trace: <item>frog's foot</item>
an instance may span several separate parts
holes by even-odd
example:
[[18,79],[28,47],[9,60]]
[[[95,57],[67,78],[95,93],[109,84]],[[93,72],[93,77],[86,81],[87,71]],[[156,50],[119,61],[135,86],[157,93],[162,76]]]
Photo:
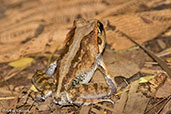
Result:
[[109,87],[106,85],[102,83],[87,83],[89,84],[84,84],[75,86],[74,88],[68,91],[70,98],[69,98],[71,103],[73,104],[80,105],[85,105],[94,104],[96,103],[105,101],[110,102],[113,104],[115,103],[109,98],[111,91],[110,87]]
[[36,92],[32,91],[29,95],[34,101],[43,102],[50,96],[52,95],[52,91],[47,91],[44,93]]
[[61,92],[58,96],[55,92],[52,96],[53,100],[54,103],[62,106],[72,105],[72,103],[70,99],[69,94],[65,91],[63,92]]

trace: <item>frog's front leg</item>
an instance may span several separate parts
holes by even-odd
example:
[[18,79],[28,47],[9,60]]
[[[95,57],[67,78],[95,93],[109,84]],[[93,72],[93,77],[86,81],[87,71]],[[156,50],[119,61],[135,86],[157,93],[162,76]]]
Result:
[[103,73],[105,77],[104,77],[106,82],[110,88],[111,90],[111,94],[115,93],[117,90],[117,89],[116,85],[114,81],[109,73],[109,72],[106,66],[103,61],[103,59],[100,55],[99,58],[98,63],[99,67],[98,65],[99,70]]
[[66,91],[59,93],[61,94],[53,97],[55,103],[63,106],[75,104],[76,105],[85,105],[94,104],[96,103],[105,101],[113,103],[113,101],[109,98],[111,91],[111,89],[106,85],[102,83],[89,83],[85,84],[77,85],[75,87]]

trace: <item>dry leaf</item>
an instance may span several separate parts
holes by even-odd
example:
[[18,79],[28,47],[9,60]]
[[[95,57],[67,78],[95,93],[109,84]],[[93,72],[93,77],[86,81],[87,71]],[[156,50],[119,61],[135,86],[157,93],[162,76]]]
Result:
[[[160,10],[162,11],[158,11],[135,14],[124,15],[120,16],[110,17],[106,18],[106,20],[109,20],[109,25],[114,28],[112,29],[107,31],[107,41],[112,47],[113,48],[118,50],[119,49],[125,49],[135,45],[122,35],[124,34],[123,33],[127,35],[136,41],[141,44],[142,43],[146,41],[150,40],[156,37],[166,30],[171,24],[171,22],[169,21],[171,10]],[[149,21],[151,23],[144,22],[144,19]],[[168,21],[164,21],[164,19],[166,20]]]
[[140,91],[144,94],[148,96],[155,97],[156,91],[157,91],[160,86],[161,88],[161,86],[165,81],[167,77],[166,74],[162,73],[158,73],[155,77],[148,80],[148,83],[141,83],[140,88],[139,86],[139,91]]
[[139,79],[139,83],[146,83],[151,79],[155,77],[156,76],[144,76],[146,77],[142,77]]
[[171,96],[171,79],[169,78],[167,78],[164,84],[162,85],[164,86],[162,86],[157,90],[156,95],[157,98],[161,98],[165,97],[165,98],[169,96],[170,94]]
[[[171,100],[170,100],[169,100],[162,111],[161,110],[161,114],[171,114]],[[168,100],[170,98],[171,99],[171,97],[168,97]]]
[[119,113],[123,113],[124,111],[125,105],[127,101],[128,97],[128,93],[127,92],[123,92],[121,95],[120,100],[116,101],[115,105],[114,106],[114,110],[115,110]]
[[89,106],[85,106],[81,108],[80,113],[81,114],[88,114],[89,111],[91,107]]
[[146,106],[149,100],[149,98],[146,98],[142,93],[138,92],[137,91],[139,84],[139,82],[137,81],[133,82],[131,85],[130,90],[128,94],[128,98],[125,108],[124,113],[127,114],[143,114],[146,108]]
[[7,65],[9,65],[15,68],[19,68],[24,67],[32,63],[33,61],[34,63],[34,59],[32,58],[21,58],[21,59],[11,62]]

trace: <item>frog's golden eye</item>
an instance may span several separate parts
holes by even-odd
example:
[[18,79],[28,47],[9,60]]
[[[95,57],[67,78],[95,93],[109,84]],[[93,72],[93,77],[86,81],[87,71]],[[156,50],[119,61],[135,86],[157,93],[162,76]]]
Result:
[[97,39],[98,44],[102,45],[100,44],[102,44],[102,40],[99,36]]
[[102,34],[102,33],[104,30],[103,24],[99,21],[97,23],[99,30],[100,31],[98,31],[101,36]]

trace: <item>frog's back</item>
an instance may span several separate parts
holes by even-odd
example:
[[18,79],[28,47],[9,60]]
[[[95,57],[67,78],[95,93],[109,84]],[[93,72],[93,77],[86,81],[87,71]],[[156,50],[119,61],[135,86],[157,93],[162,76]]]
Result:
[[57,91],[59,92],[63,90],[63,89],[67,89],[71,84],[73,80],[74,80],[76,76],[87,73],[89,71],[90,71],[93,66],[99,52],[97,44],[97,39],[94,37],[97,37],[97,30],[95,29],[95,25],[91,24],[87,24],[85,22],[83,26],[78,25],[80,26],[78,27],[76,26],[72,28],[72,30],[68,33],[66,42],[64,47],[62,50],[62,52],[57,61],[57,66],[56,70],[55,77],[57,81]]

